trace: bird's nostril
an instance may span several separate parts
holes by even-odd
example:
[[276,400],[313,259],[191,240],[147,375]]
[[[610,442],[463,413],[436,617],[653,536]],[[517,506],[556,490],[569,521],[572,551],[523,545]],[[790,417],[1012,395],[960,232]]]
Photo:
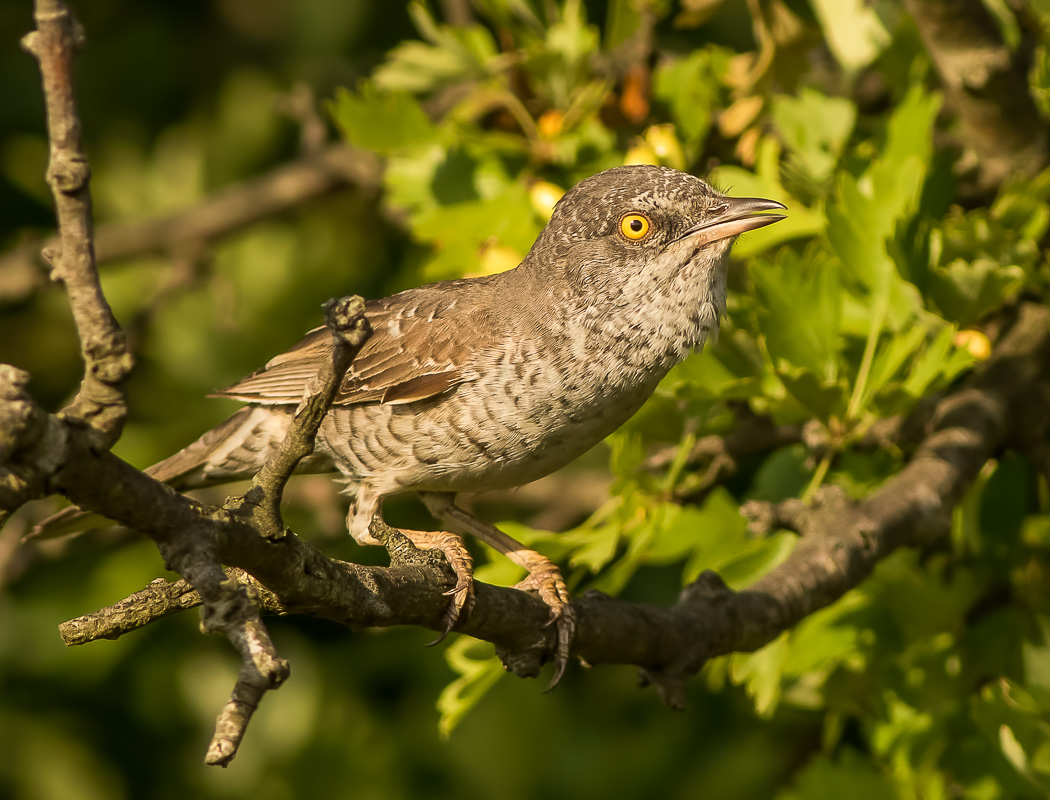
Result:
[[720,204],[713,207],[708,212],[713,215],[721,215],[725,213],[728,209],[728,204]]

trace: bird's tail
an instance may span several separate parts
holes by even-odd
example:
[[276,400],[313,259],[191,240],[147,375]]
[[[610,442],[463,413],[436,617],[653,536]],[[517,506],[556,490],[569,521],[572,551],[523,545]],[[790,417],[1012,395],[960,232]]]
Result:
[[[246,406],[219,425],[205,433],[193,443],[166,459],[144,470],[148,475],[181,491],[252,478],[261,468],[274,449],[284,438],[293,416],[294,408],[279,406]],[[26,538],[55,538],[106,525],[105,517],[71,506],[41,521]],[[299,472],[331,472],[332,466],[322,456],[312,456],[300,465]]]

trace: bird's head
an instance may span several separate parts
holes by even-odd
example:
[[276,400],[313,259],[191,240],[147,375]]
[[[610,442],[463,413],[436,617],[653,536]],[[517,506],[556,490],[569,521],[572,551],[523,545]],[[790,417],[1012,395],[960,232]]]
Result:
[[627,285],[666,284],[688,267],[696,271],[696,279],[713,278],[724,269],[725,257],[734,239],[741,234],[779,221],[785,216],[774,212],[786,208],[781,203],[767,199],[727,197],[699,178],[674,169],[646,164],[612,168],[587,178],[564,195],[555,208],[551,219],[530,256],[543,264],[543,271],[563,270],[568,282],[586,291],[599,286],[609,290]]

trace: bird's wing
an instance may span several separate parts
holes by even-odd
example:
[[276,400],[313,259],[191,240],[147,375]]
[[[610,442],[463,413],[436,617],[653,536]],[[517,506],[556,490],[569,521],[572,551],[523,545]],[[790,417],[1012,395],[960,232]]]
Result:
[[[491,314],[479,313],[458,288],[468,288],[466,281],[447,282],[441,292],[425,287],[366,304],[366,316],[374,331],[349,368],[333,404],[343,406],[372,402],[403,404],[434,397],[478,376],[472,365],[477,351],[490,346],[500,333],[500,323]],[[324,326],[310,331],[298,344],[269,361],[263,368],[226,389],[213,393],[212,397],[227,397],[264,405],[299,404],[307,383],[331,354],[331,334]]]

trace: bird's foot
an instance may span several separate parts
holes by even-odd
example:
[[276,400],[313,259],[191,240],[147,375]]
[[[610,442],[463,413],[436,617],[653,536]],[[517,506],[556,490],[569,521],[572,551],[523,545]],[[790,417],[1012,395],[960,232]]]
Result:
[[554,688],[565,672],[576,627],[576,616],[566,584],[558,568],[548,559],[517,541],[493,525],[480,519],[453,502],[453,494],[423,491],[421,495],[428,508],[435,517],[457,525],[504,554],[513,562],[527,570],[529,576],[519,583],[516,588],[537,593],[551,611],[548,623],[556,626],[557,639],[554,654],[555,672],[547,690]]
[[440,551],[452,568],[456,577],[456,584],[444,594],[452,598],[442,618],[442,629],[438,637],[427,646],[436,645],[444,639],[461,618],[467,618],[473,609],[475,598],[473,582],[473,560],[461,537],[453,533],[440,531],[439,532],[400,530],[418,549],[430,549]]
[[561,572],[553,562],[534,551],[524,549],[518,552],[522,564],[528,571],[530,575],[513,587],[525,591],[536,592],[551,611],[548,623],[556,625],[557,639],[554,655],[555,672],[547,688],[547,692],[554,688],[563,676],[569,660],[570,648],[575,633],[576,619],[570,595]]

